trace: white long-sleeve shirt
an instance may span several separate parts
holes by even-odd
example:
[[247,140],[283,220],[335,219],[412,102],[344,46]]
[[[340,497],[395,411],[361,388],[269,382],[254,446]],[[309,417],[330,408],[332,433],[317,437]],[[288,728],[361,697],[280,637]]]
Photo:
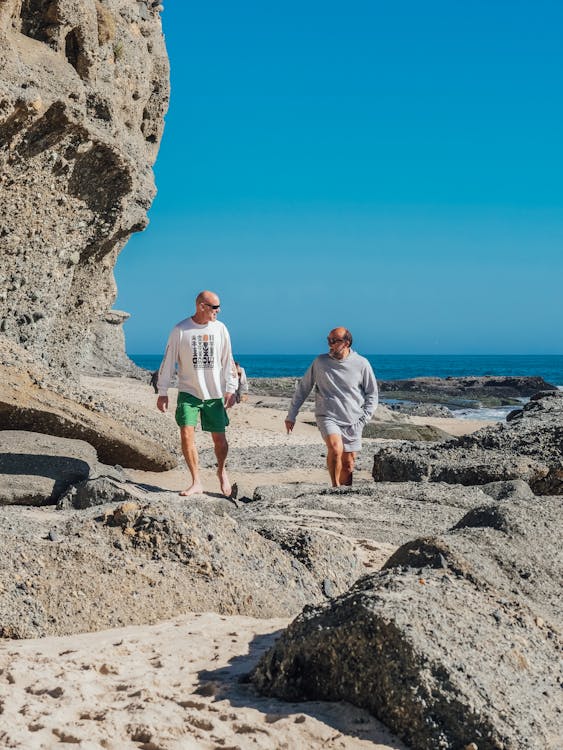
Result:
[[242,395],[247,394],[249,389],[247,377],[244,368],[240,367],[240,375],[238,378],[237,396],[239,399]]
[[164,358],[159,370],[158,383],[158,395],[166,396],[171,379],[177,366],[178,374],[178,390],[192,395],[203,400],[222,398],[225,393],[235,393],[238,385],[237,377],[233,372],[233,362],[230,337],[226,326],[219,321],[213,321],[206,324],[197,324],[190,316],[174,327],[169,337]]
[[369,361],[352,350],[349,356],[342,360],[333,359],[327,354],[320,355],[313,362],[299,383],[291,403],[287,417],[289,421],[295,422],[298,411],[315,385],[315,416],[327,417],[342,425],[367,424],[378,404],[378,390],[375,376]]

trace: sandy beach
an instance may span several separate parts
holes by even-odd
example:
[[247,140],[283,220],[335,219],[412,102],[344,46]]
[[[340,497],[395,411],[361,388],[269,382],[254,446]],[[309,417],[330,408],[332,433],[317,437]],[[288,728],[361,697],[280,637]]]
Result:
[[369,714],[350,705],[313,702],[290,704],[257,696],[252,687],[238,682],[270,645],[288,620],[257,620],[206,613],[179,618],[150,627],[132,627],[82,635],[7,643],[2,645],[2,747],[34,749],[57,747],[68,744],[86,750],[140,748],[147,750],[187,750],[193,748],[365,748],[399,750],[406,747]]
[[[155,624],[58,637],[0,642],[0,747],[36,749],[71,745],[84,750],[140,748],[144,750],[187,750],[191,748],[364,748],[401,750],[406,747],[368,713],[349,705],[314,702],[291,704],[258,696],[252,686],[239,682],[292,618],[258,619],[207,612],[190,614]],[[311,413],[303,412],[292,436],[283,432],[284,411],[257,405],[258,397],[254,396],[232,409],[229,436],[231,450],[249,452],[287,445],[323,446]],[[288,466],[272,471],[232,469],[230,478],[239,485],[239,496],[251,497],[256,486],[284,482],[328,482],[322,460],[316,467]],[[124,407],[134,404],[154,408],[155,397],[149,386],[130,379],[87,378],[86,385],[94,391],[120,399]],[[162,473],[127,471],[129,479],[177,491],[186,485],[188,472],[181,468]],[[411,418],[420,423],[432,423],[459,435],[484,424],[460,420]],[[202,470],[207,491],[213,496],[219,490],[213,467]],[[368,440],[364,450],[367,460],[357,474],[357,479],[370,480]],[[371,568],[381,564],[393,548],[382,544],[378,558],[371,560]],[[208,436],[198,435],[200,448],[205,449]],[[173,420],[173,406],[161,420]]]

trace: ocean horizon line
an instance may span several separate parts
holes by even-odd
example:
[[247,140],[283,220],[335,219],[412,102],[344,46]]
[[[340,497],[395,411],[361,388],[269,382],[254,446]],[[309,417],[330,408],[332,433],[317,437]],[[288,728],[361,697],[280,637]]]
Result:
[[[563,355],[474,355],[418,354],[404,355],[364,354],[374,369],[379,380],[403,380],[418,377],[435,377],[504,376],[541,377],[548,383],[559,386],[563,385]],[[301,377],[318,353],[304,354],[238,354],[234,356],[251,378]],[[140,367],[154,371],[160,366],[163,354],[151,355],[133,354],[128,356]]]
[[[542,357],[559,358],[563,358],[563,354],[556,353],[526,354],[521,353],[511,354],[488,354],[484,353],[470,354],[445,353],[365,353],[359,352],[362,356],[371,357],[452,357],[461,358],[465,357],[472,358],[516,358],[520,357],[525,358],[537,358]],[[246,353],[242,352],[236,356],[253,357],[315,357],[319,355],[319,352],[299,353]],[[127,353],[127,356],[131,358],[140,357],[163,357],[165,353]]]

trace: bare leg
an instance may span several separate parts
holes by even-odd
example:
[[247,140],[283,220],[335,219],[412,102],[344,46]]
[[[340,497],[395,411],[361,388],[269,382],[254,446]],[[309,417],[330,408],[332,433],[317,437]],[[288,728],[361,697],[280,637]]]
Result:
[[217,458],[217,473],[219,480],[222,494],[226,497],[230,498],[232,492],[232,488],[225,468],[225,464],[228,452],[228,443],[225,433],[211,433],[214,444],[215,453]]
[[344,451],[342,458],[342,465],[339,482],[341,486],[352,486],[353,472],[355,464],[355,459],[356,455],[355,452],[348,452]]
[[338,434],[329,434],[324,438],[328,449],[327,456],[327,466],[333,487],[340,486],[340,478],[342,470],[343,445],[341,436]]
[[186,489],[179,493],[182,496],[189,496],[195,494],[200,494],[204,491],[200,480],[199,473],[198,455],[195,443],[195,428],[191,426],[180,427],[181,443],[182,451],[192,478],[192,484]]

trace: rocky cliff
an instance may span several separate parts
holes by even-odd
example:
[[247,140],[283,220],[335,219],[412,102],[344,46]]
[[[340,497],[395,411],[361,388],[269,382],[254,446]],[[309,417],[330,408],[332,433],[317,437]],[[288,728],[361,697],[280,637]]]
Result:
[[146,214],[155,193],[152,165],[157,155],[169,93],[168,64],[160,22],[161,5],[147,0],[0,0],[0,290],[0,332],[45,362],[72,374],[94,359],[100,331],[117,294],[112,273],[117,256],[132,233],[143,229],[147,223]]

